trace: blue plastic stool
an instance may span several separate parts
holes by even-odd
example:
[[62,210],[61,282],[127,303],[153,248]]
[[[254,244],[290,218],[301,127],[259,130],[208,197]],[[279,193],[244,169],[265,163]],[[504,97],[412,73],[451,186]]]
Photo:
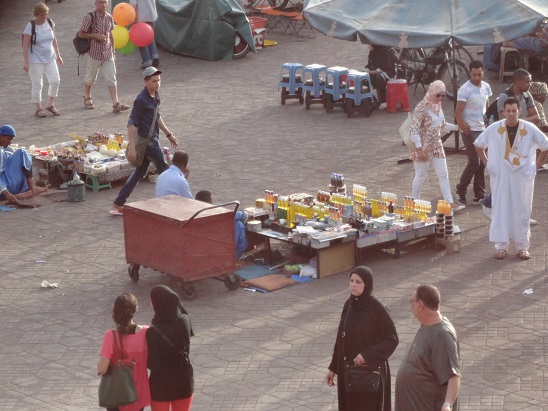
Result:
[[281,86],[281,104],[284,105],[287,99],[298,99],[300,104],[303,104],[304,100],[302,87],[303,83],[303,65],[298,63],[284,63],[281,68],[280,78],[279,80],[278,89],[279,91]]
[[304,66],[303,75],[303,91],[305,91],[305,106],[307,110],[309,109],[311,104],[320,104],[325,105],[326,66],[315,64]]
[[345,102],[347,117],[350,118],[355,111],[363,112],[367,118],[370,116],[374,105],[374,99],[372,91],[372,86],[369,73],[352,71],[347,76],[347,83],[348,85],[345,96],[346,100]]
[[325,101],[325,106],[327,113],[332,112],[335,106],[342,106],[344,111],[346,111],[345,100],[345,93],[347,89],[346,77],[349,71],[348,69],[344,67],[335,66],[327,69],[326,74]]

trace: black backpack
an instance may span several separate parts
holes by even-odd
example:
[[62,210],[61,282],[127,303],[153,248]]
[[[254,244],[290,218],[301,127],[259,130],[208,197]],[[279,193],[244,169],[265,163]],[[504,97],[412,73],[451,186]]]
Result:
[[[73,40],[73,44],[78,54],[78,64],[77,73],[79,77],[79,60],[80,56],[84,55],[90,50],[91,44],[91,40],[81,38],[78,36],[79,30]],[[92,33],[92,28],[94,21],[94,12],[89,12],[92,20],[89,29],[88,33]]]
[[[73,44],[79,56],[86,54],[89,51],[91,44],[89,39],[84,39],[78,36],[79,30],[76,34],[75,38],[73,40]],[[93,23],[94,13],[95,12],[90,12],[87,14],[90,14],[92,19],[89,30],[87,33],[91,33]]]
[[[31,20],[30,22],[31,26],[31,31],[30,50],[32,54],[32,49],[32,45],[37,43],[36,42],[36,25],[35,20]],[[47,18],[47,22],[52,30],[54,25],[53,22],[50,18]],[[24,34],[22,34],[22,41],[23,43],[23,38]]]
[[[500,116],[497,107],[498,102],[498,98],[493,102],[491,103],[486,111],[484,119],[487,124],[492,115],[495,121],[500,121]],[[512,86],[508,87],[503,93],[510,97],[514,97],[514,92]],[[529,104],[531,98],[532,98],[529,92],[523,92],[527,104]]]

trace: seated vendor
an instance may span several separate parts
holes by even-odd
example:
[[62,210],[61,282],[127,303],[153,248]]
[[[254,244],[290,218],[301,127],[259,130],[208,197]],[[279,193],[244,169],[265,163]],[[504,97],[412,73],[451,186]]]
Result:
[[506,47],[513,47],[531,54],[537,54],[548,53],[548,25],[545,25],[536,31],[534,36],[526,36],[515,39],[511,41],[505,41],[501,44]]
[[177,150],[174,154],[172,160],[172,164],[169,169],[160,174],[157,180],[155,193],[157,197],[162,197],[173,194],[192,199],[193,198],[191,192],[187,179],[189,174],[188,163],[189,156],[185,151]]
[[14,150],[9,146],[16,135],[14,128],[9,125],[5,125],[0,128],[0,200],[7,200],[8,203],[15,204],[19,204],[19,200],[32,197],[47,190],[49,186],[38,189],[35,184],[32,175],[32,159],[26,150],[22,149]]
[[365,68],[369,71],[372,85],[377,92],[378,102],[381,106],[379,108],[384,109],[386,106],[386,85],[389,78],[395,77],[397,60],[396,56],[391,52],[390,47],[373,45],[368,45],[369,51],[368,62]]
[[[249,218],[249,214],[244,211],[237,211],[234,216],[235,228],[236,256],[237,260],[241,258],[248,246],[248,243],[245,232],[245,224]],[[211,204],[213,203],[211,191],[203,190],[197,193],[195,199],[201,201]]]

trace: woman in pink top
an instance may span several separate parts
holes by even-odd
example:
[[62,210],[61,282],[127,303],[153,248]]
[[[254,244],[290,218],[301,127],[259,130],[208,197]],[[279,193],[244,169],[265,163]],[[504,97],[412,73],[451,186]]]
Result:
[[[123,293],[115,301],[112,314],[112,317],[117,326],[116,331],[116,335],[121,343],[122,349],[125,357],[135,360],[135,365],[133,371],[133,375],[138,396],[138,400],[134,403],[116,408],[107,408],[108,411],[141,411],[151,403],[147,367],[147,363],[148,351],[146,341],[146,330],[149,326],[137,325],[132,321],[137,308],[137,299],[132,293]],[[114,345],[113,332],[110,330],[105,333],[101,349],[99,362],[97,366],[98,374],[102,375],[106,373],[110,365],[114,363],[116,359],[114,349]]]

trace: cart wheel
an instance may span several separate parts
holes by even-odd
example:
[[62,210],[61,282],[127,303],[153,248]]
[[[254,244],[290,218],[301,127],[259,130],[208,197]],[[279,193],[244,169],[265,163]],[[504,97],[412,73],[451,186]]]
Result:
[[243,57],[249,52],[250,48],[250,46],[248,45],[240,34],[236,32],[235,35],[234,45],[233,50],[233,57],[234,59],[238,59]]
[[288,92],[287,92],[285,87],[282,87],[281,94],[281,104],[284,105],[285,105],[287,94],[288,96]]
[[140,265],[132,263],[130,263],[128,268],[128,272],[129,276],[133,282],[138,282],[139,278],[139,273]]
[[181,287],[182,298],[189,301],[195,299],[197,294],[194,285],[184,285],[184,283]]
[[302,88],[300,88],[297,90],[298,100],[300,105],[302,105],[304,102],[304,98]]
[[305,106],[306,110],[308,110],[310,109],[311,101],[311,96],[310,91],[306,91],[305,96]]
[[237,274],[229,274],[225,276],[224,277],[224,283],[226,288],[230,291],[236,290],[240,285],[241,281],[241,277]]

